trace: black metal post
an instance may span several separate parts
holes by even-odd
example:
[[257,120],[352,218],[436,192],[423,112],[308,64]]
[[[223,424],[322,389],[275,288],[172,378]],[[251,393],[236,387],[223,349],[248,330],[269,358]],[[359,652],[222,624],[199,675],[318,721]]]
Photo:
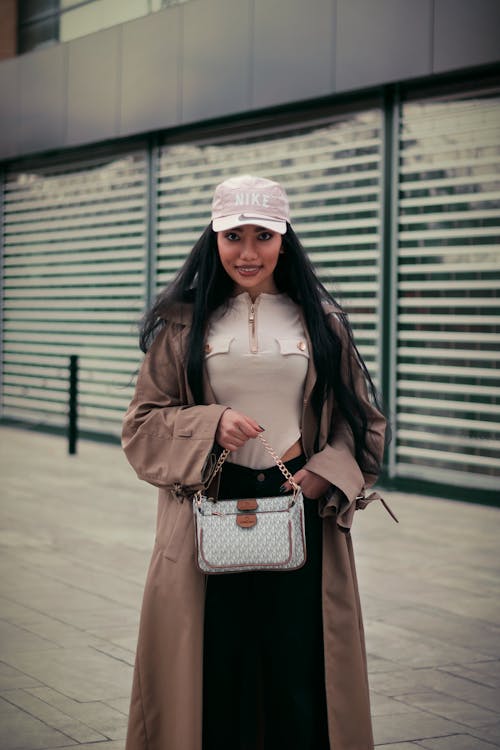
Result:
[[68,415],[68,450],[70,455],[75,455],[77,451],[78,425],[77,423],[78,419],[78,355],[70,355],[69,368],[69,392]]

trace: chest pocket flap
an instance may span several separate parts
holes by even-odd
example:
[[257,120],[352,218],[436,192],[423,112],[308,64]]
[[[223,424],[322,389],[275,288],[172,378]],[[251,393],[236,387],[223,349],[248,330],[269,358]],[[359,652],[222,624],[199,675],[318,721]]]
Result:
[[307,342],[301,338],[278,338],[277,340],[281,354],[283,355],[300,354],[306,357],[309,357]]
[[218,354],[227,354],[230,350],[230,346],[235,337],[221,336],[215,336],[210,338],[205,344],[204,348],[205,358]]

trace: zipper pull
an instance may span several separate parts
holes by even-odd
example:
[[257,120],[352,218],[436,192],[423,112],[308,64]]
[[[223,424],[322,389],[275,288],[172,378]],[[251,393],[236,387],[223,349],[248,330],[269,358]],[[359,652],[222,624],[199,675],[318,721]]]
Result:
[[250,306],[249,313],[250,340],[250,349],[251,353],[258,353],[258,348],[256,335],[256,331],[255,318],[256,318],[255,311],[255,306],[253,302]]

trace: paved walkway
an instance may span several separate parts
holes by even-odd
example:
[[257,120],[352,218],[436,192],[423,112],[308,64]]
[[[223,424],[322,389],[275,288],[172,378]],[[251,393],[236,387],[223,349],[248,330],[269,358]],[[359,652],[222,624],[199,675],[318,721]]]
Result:
[[[140,600],[155,529],[155,489],[137,481],[117,446],[80,442],[78,457],[67,457],[64,439],[10,428],[0,428],[1,461],[0,548],[2,571],[0,590],[0,743],[1,750],[35,750],[63,748],[123,750]],[[357,514],[354,535],[365,620],[377,750],[489,750],[500,745],[500,641],[499,510],[417,496],[384,493],[401,519],[398,527],[382,509],[373,505]]]

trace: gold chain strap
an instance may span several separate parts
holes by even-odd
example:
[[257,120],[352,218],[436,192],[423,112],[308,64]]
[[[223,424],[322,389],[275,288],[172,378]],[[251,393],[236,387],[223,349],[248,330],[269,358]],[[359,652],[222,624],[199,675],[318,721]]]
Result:
[[[289,481],[294,490],[294,494],[300,491],[300,487],[294,481],[292,475],[281,459],[272,448],[266,439],[259,433],[258,437],[261,441],[268,452],[273,458],[278,467],[287,480]],[[226,459],[231,451],[228,449],[224,449],[218,459],[214,469],[210,478],[206,483],[207,488],[208,487],[222,467]]]
[[290,483],[296,492],[300,490],[300,487],[294,481],[292,475],[283,462],[279,456],[277,455],[268,442],[260,433],[258,437],[264,445],[266,449],[270,454],[272,456],[281,472]]
[[231,451],[225,448],[219,457],[209,481],[207,483],[207,487],[221,469],[223,464]]

